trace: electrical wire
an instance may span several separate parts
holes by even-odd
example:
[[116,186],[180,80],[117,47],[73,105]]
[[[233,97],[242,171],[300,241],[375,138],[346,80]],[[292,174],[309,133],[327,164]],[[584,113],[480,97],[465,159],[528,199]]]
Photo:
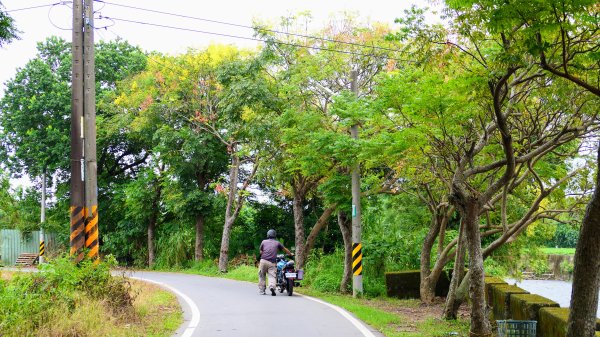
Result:
[[386,59],[404,62],[405,60],[398,59],[381,55],[369,54],[360,53],[336,49],[312,46],[307,46],[299,44],[274,40],[268,40],[256,38],[213,32],[181,27],[178,27],[160,24],[127,19],[114,17],[102,16],[99,18],[118,21],[151,26],[176,30],[220,36],[254,41],[268,43],[274,43],[280,45],[286,45],[317,50],[334,52],[351,55],[367,57],[381,57]]
[[21,8],[10,10],[6,10],[5,13],[8,13],[21,11],[35,9],[40,8],[53,6],[62,4],[65,2],[58,2],[49,4],[43,5],[41,5],[23,8]]
[[280,31],[276,30],[250,26],[239,24],[216,20],[196,17],[180,14],[161,11],[150,9],[127,5],[120,4],[102,0],[94,0],[94,1],[110,5],[143,11],[182,18],[214,23],[236,27],[256,30],[291,36],[313,39],[329,42],[350,45],[360,47],[370,48],[395,52],[400,52],[400,50],[376,46],[370,46],[357,43],[331,39],[308,35]]
[[68,3],[72,3],[73,2],[66,1],[62,1],[62,2],[55,4],[54,3],[48,11],[47,16],[50,23],[52,25],[56,28],[60,30],[72,30],[72,26],[71,28],[65,28],[61,27],[54,23],[54,22],[51,17],[51,13],[55,6],[60,5],[64,5],[70,8],[72,8],[68,6]]

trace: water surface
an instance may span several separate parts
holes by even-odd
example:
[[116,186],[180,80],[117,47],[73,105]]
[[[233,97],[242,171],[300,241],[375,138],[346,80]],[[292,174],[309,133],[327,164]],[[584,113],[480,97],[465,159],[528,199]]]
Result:
[[[553,280],[523,280],[519,282],[513,279],[505,279],[510,284],[515,284],[519,287],[532,293],[540,295],[556,302],[562,307],[569,308],[572,288],[572,283],[563,281]],[[597,313],[597,317],[600,317],[600,301],[599,301]]]

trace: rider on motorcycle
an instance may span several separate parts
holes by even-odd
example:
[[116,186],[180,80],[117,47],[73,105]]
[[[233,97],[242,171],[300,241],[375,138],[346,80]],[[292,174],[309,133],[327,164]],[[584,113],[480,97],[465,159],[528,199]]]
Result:
[[280,242],[276,240],[276,232],[273,228],[267,231],[267,239],[262,241],[260,245],[259,281],[259,293],[263,295],[265,294],[266,286],[265,274],[268,274],[268,279],[269,287],[272,296],[276,296],[275,290],[276,282],[276,259],[278,251],[281,250],[285,251],[288,255],[293,256],[294,254],[284,247]]

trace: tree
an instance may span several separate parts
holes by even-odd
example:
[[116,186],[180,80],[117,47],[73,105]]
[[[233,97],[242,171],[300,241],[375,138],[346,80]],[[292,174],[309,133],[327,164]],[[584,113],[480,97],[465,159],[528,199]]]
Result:
[[10,183],[7,175],[0,167],[0,228],[13,228],[16,226],[18,219],[18,213],[16,210],[17,202],[13,194],[10,189]]
[[[373,86],[373,78],[388,62],[385,48],[372,49],[357,46],[361,44],[380,45],[388,29],[382,25],[367,26],[360,23],[352,16],[346,15],[332,22],[323,30],[315,33],[319,38],[307,40],[288,36],[283,45],[259,26],[256,31],[270,42],[265,53],[273,58],[274,70],[279,70],[272,76],[278,79],[280,99],[284,102],[283,111],[279,111],[276,132],[272,133],[275,141],[272,147],[273,156],[278,159],[266,168],[271,176],[270,181],[291,200],[294,212],[296,263],[300,269],[304,266],[317,236],[339,204],[326,197],[319,189],[332,177],[352,165],[350,158],[358,152],[347,153],[347,149],[353,147],[349,134],[349,120],[352,113],[347,112],[342,118],[332,110],[334,99],[340,99],[342,92],[350,89],[350,70],[359,69],[359,86],[363,96],[370,94]],[[311,227],[307,236],[304,215],[307,202],[315,198],[323,200],[326,205],[318,221]],[[309,17],[299,15],[286,18],[282,23],[285,31],[303,31],[302,20],[310,21]],[[347,54],[335,53],[330,50],[346,50]]]
[[[491,56],[509,48],[500,39],[495,46],[481,39],[457,36],[462,45],[453,50],[454,43],[447,42],[448,49],[440,59],[430,61],[440,72],[428,68],[426,73],[417,70],[413,73],[404,71],[403,80],[397,82],[396,111],[409,121],[404,124],[418,130],[417,136],[429,140],[414,143],[428,146],[419,150],[427,160],[428,169],[445,185],[451,205],[457,209],[464,225],[468,248],[470,293],[472,304],[472,333],[486,335],[491,334],[484,301],[483,258],[499,246],[513,238],[536,219],[555,216],[550,210],[540,209],[540,202],[578,172],[567,173],[561,170],[549,171],[545,162],[556,160],[562,155],[575,156],[577,148],[567,144],[597,129],[595,118],[586,100],[579,99],[579,93],[573,95],[564,87],[548,87],[547,82],[535,67],[523,61],[498,59]],[[528,208],[511,221],[506,212],[510,197],[527,178],[537,184],[537,190],[529,196],[531,203]],[[493,210],[498,214],[498,225],[488,229],[488,235],[502,233],[484,251],[481,246],[482,226],[481,215]],[[486,49],[485,56],[469,51]],[[535,121],[543,121],[545,127],[539,127]],[[525,116],[533,123],[522,123]],[[555,98],[562,97],[567,103]]]
[[[269,116],[278,102],[272,90],[272,83],[267,77],[263,69],[263,59],[259,57],[241,57],[224,63],[217,76],[217,82],[223,89],[220,94],[218,107],[216,111],[201,111],[196,120],[198,127],[208,132],[214,136],[226,146],[231,158],[229,173],[226,210],[219,259],[219,268],[220,272],[226,272],[229,256],[229,243],[232,227],[237,218],[246,198],[248,188],[254,179],[261,160],[265,160],[264,144],[269,142],[265,137],[271,123]],[[251,167],[242,177],[241,175],[245,165]],[[241,177],[245,180],[238,186]]]
[[[505,50],[505,57],[521,58],[527,55],[536,60],[539,67],[555,77],[553,84],[560,85],[563,79],[583,89],[582,95],[592,102],[600,96],[600,83],[597,76],[600,66],[598,62],[599,38],[598,4],[594,1],[571,1],[565,2],[545,1],[511,4],[493,1],[454,2],[449,6],[457,12],[465,23],[463,27],[467,31],[473,31],[467,28],[476,24],[480,29],[502,37],[504,44],[511,46]],[[597,207],[597,193],[595,193],[588,207],[582,226],[580,239],[578,243],[578,250],[573,290],[567,336],[593,336],[598,287],[600,278],[600,273],[596,267],[600,260],[598,254],[600,250],[597,244],[600,235],[598,219],[591,215]]]
[[[46,174],[55,176],[58,185],[64,184],[68,180],[69,156],[69,139],[71,94],[70,90],[71,62],[70,44],[56,36],[38,44],[38,52],[35,58],[29,61],[22,69],[18,69],[14,78],[9,81],[3,98],[0,102],[0,157],[14,177],[25,173],[34,181],[40,178],[44,179]],[[111,120],[112,112],[101,100],[113,90],[117,82],[132,73],[142,69],[145,65],[145,54],[122,40],[113,42],[102,42],[97,45],[97,98],[99,102],[97,106],[99,166],[100,179],[99,188],[99,203],[102,213],[106,210],[105,205],[108,181],[123,178],[123,173],[140,163],[125,141],[126,137],[121,129],[111,133],[111,128],[115,126]],[[64,189],[58,188],[60,201],[68,192]],[[64,212],[64,218],[54,220],[63,223],[68,220],[68,213]],[[117,223],[106,218],[108,224]],[[123,219],[122,214],[115,219]],[[113,57],[116,52],[120,57]]]
[[0,1],[0,47],[9,43],[15,39],[18,39],[18,32],[14,24],[14,20],[5,12],[1,10],[3,6]]

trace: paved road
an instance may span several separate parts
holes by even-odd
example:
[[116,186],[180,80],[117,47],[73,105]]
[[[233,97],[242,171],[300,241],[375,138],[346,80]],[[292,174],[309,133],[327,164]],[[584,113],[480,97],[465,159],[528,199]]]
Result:
[[375,331],[344,310],[340,308],[313,298],[302,296],[295,293],[290,297],[285,292],[274,297],[267,295],[259,295],[257,285],[245,282],[175,273],[143,272],[132,272],[129,276],[157,283],[177,294],[184,311],[184,323],[174,336],[229,337],[235,336],[250,337],[317,337],[321,336],[334,337],[382,337],[383,335]]

